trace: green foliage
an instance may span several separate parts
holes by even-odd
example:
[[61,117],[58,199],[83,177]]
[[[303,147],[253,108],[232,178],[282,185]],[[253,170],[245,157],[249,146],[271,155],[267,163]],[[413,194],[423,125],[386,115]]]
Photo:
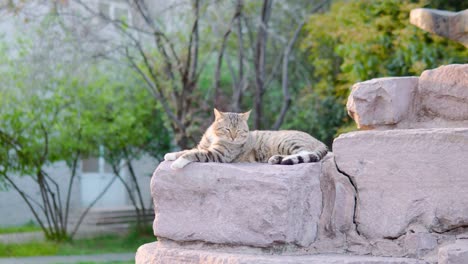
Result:
[[[313,86],[313,95],[305,94],[299,101],[297,107],[304,109],[318,98],[320,107],[328,107],[324,110],[314,109],[315,113],[303,113],[300,123],[312,120],[306,130],[311,131],[318,130],[320,138],[329,141],[340,126],[345,125],[349,119],[343,114],[344,104],[350,88],[354,83],[384,76],[397,76],[420,75],[423,70],[437,67],[444,64],[459,63],[467,62],[468,50],[460,44],[427,33],[409,23],[409,13],[411,9],[431,4],[424,1],[412,1],[406,0],[388,1],[384,0],[372,1],[359,0],[355,1],[336,1],[329,12],[312,16],[308,22],[305,29],[306,36],[302,42],[302,46],[314,68],[313,74],[315,82]],[[320,132],[323,128],[330,129],[327,135]]]
[[[41,190],[41,201],[34,201],[28,194],[22,196],[25,201],[41,204],[45,210],[36,210],[36,220],[49,240],[69,240],[64,219],[70,208],[59,199],[68,195],[68,189],[50,188],[55,183],[42,168],[46,166],[64,160],[71,170],[71,174],[62,177],[73,177],[77,170],[77,161],[81,158],[99,155],[99,146],[104,146],[107,160],[118,164],[122,158],[129,163],[144,154],[159,158],[169,149],[171,137],[164,125],[161,111],[135,77],[121,68],[98,61],[87,60],[85,63],[77,54],[72,52],[52,60],[47,62],[34,60],[34,56],[43,55],[41,51],[31,50],[30,40],[25,39],[17,47],[17,52],[10,53],[7,45],[0,45],[0,56],[4,63],[0,69],[0,141],[0,183],[3,188],[14,188],[15,176],[31,176]],[[54,215],[48,228],[43,224],[48,215]]]

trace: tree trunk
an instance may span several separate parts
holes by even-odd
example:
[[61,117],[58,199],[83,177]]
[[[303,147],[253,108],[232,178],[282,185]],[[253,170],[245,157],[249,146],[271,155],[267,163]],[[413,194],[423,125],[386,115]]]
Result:
[[268,22],[270,17],[272,4],[272,0],[264,0],[262,8],[262,15],[260,25],[259,24],[257,39],[255,53],[255,63],[256,85],[254,107],[254,129],[262,129],[262,112],[263,96],[265,88],[264,86],[265,76],[265,56],[268,33]]

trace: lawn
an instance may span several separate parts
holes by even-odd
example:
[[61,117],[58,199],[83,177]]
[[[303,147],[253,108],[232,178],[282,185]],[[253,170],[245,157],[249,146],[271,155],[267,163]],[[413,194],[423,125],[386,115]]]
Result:
[[144,234],[138,234],[135,232],[131,232],[125,236],[113,235],[106,235],[88,239],[79,239],[68,242],[57,243],[49,241],[39,242],[32,242],[21,244],[4,244],[0,243],[0,257],[42,256],[65,255],[83,255],[90,254],[115,253],[136,252],[138,247],[145,243],[153,242],[156,240],[151,231]]
[[41,228],[34,223],[33,222],[29,222],[25,224],[20,226],[16,226],[0,227],[0,234],[18,233],[31,232],[38,232],[42,231]]

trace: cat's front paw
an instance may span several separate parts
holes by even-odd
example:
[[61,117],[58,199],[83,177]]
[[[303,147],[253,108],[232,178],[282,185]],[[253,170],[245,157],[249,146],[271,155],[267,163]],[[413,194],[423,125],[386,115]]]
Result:
[[187,165],[193,161],[191,161],[185,158],[179,157],[178,159],[174,161],[171,165],[171,168],[175,170],[177,169],[181,169]]
[[176,153],[167,153],[166,155],[165,153],[164,160],[167,161],[174,161],[178,158],[177,157]]

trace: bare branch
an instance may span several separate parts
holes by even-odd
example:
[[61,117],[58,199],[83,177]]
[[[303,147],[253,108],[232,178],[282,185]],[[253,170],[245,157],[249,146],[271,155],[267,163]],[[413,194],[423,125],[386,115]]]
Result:
[[73,238],[78,230],[78,229],[82,222],[84,218],[92,207],[102,198],[107,191],[112,185],[117,178],[116,177],[112,177],[112,178],[104,188],[85,210],[81,215],[70,236],[71,237]]
[[49,231],[46,227],[36,211],[36,210],[32,205],[29,196],[25,193],[15,184],[13,180],[6,175],[4,175],[6,180],[9,182],[26,203],[29,208],[33,214],[36,220],[47,237],[49,235]]
[[[285,116],[289,107],[291,103],[291,98],[289,90],[288,80],[288,76],[289,56],[293,46],[295,43],[306,21],[305,17],[299,24],[296,28],[292,38],[288,43],[284,50],[283,57],[282,77],[282,81],[283,101],[280,113],[277,118],[272,128],[274,130],[278,130],[284,121]],[[326,0],[313,7],[310,13],[314,13],[321,9],[329,0]]]
[[158,91],[159,90],[155,83],[151,81],[150,77],[148,77],[140,67],[134,62],[132,57],[127,53],[127,57],[131,67],[139,73],[150,88],[151,88],[150,91],[154,96],[162,105],[166,113],[177,126],[181,129],[185,131],[186,127],[182,123],[174,114],[170,108],[167,101],[162,99],[164,98],[161,95]]
[[218,55],[216,70],[215,74],[214,91],[215,89],[214,98],[214,102],[216,108],[217,106],[216,102],[219,95],[220,83],[220,78],[223,59],[224,54],[228,38],[232,31],[232,28],[235,21],[239,16],[241,12],[241,5],[237,5],[236,10],[231,20],[227,30],[223,36],[222,44],[219,52]]
[[255,100],[254,107],[255,111],[254,116],[254,129],[261,129],[262,113],[262,99],[265,88],[264,85],[265,69],[265,65],[266,47],[268,35],[268,24],[271,13],[272,1],[274,0],[263,0],[261,21],[258,29],[254,63],[255,65],[256,81]]
[[[242,29],[242,12],[241,12],[237,21],[237,25],[238,47],[238,55],[239,77],[236,83],[235,89],[233,92],[233,111],[237,112],[240,111],[240,106],[242,98],[244,87],[246,83],[246,80],[244,76],[244,45]],[[242,10],[243,4],[242,0],[238,0],[237,4]]]

